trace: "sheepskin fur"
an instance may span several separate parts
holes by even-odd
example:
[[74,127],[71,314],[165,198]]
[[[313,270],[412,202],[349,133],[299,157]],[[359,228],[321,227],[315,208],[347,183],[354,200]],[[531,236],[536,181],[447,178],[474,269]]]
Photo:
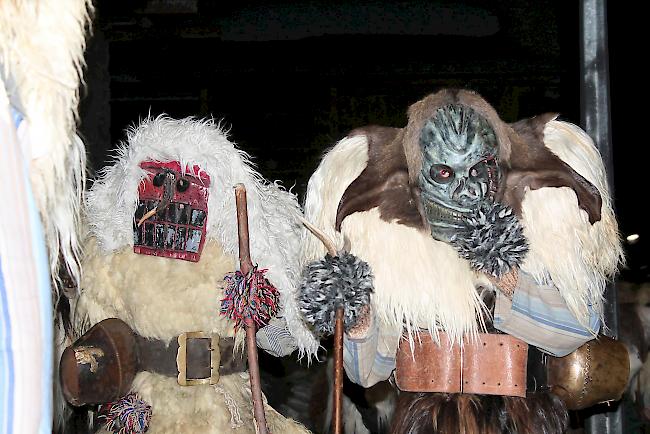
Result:
[[[175,379],[164,377],[146,372],[142,372],[135,378],[133,389],[143,399],[152,406],[153,412],[147,434],[191,433],[204,434],[237,433],[252,434],[256,433],[251,405],[251,394],[248,373],[234,374],[222,377],[216,386],[180,388]],[[270,433],[307,433],[308,431],[295,422],[282,416],[270,406],[265,405],[265,412]],[[99,429],[98,433],[113,434],[103,429]]]
[[[80,334],[93,324],[110,317],[117,317],[128,323],[137,333],[150,338],[168,340],[185,331],[204,331],[215,332],[224,337],[235,337],[241,352],[244,337],[241,329],[236,336],[232,322],[219,314],[220,303],[225,287],[223,276],[235,268],[236,258],[224,252],[215,240],[207,242],[200,261],[196,263],[159,257],[136,254],[129,248],[107,255],[102,252],[95,238],[90,238],[85,248],[83,290],[77,305],[77,327]],[[151,405],[153,411],[149,433],[194,433],[255,432],[252,420],[252,404],[247,374],[233,374],[221,378],[217,386],[180,387],[176,379],[142,371],[135,380],[131,389]],[[267,415],[270,428],[282,428],[276,432],[299,433],[307,432],[302,426],[281,416],[267,406]]]
[[[299,230],[297,219],[298,205],[293,195],[274,185],[267,185],[250,166],[247,157],[227,140],[222,130],[211,121],[160,119],[146,119],[143,124],[129,132],[128,142],[119,149],[116,164],[106,169],[88,194],[87,213],[89,232],[83,264],[85,271],[74,324],[79,335],[104,318],[115,317],[122,319],[141,336],[168,341],[183,332],[194,331],[216,332],[223,337],[235,337],[237,353],[242,351],[244,332],[235,333],[232,321],[219,314],[225,288],[224,275],[238,268],[238,250],[234,185],[243,181],[247,189],[251,255],[254,262],[269,270],[267,276],[281,292],[282,300],[286,300],[295,283]],[[146,173],[138,166],[142,160],[180,161],[182,166],[198,164],[211,178],[208,207],[207,237],[200,261],[192,262],[133,253],[132,229],[138,186]],[[149,433],[194,433],[255,432],[252,416],[252,404],[247,374],[234,374],[223,377],[216,386],[180,387],[174,378],[142,372],[136,378],[131,388],[153,406]],[[305,433],[305,428],[267,407],[268,421],[272,432]]]
[[103,254],[110,254],[133,246],[132,222],[138,199],[138,187],[147,172],[138,166],[139,162],[147,160],[162,161],[179,161],[182,167],[198,165],[211,176],[208,205],[207,240],[216,240],[228,255],[238,258],[238,239],[234,187],[238,183],[243,183],[247,190],[251,258],[261,268],[268,268],[267,278],[280,290],[281,315],[286,319],[288,329],[299,344],[301,351],[315,352],[319,345],[302,321],[296,304],[295,287],[300,271],[298,260],[299,249],[300,211],[294,195],[275,184],[267,184],[253,168],[247,154],[235,148],[220,125],[211,120],[198,120],[190,118],[176,120],[167,117],[147,118],[140,125],[129,130],[126,142],[117,149],[116,163],[104,169],[88,194],[87,203],[87,214],[90,233],[97,241]]
[[591,226],[586,212],[578,208],[576,194],[569,187],[557,188],[545,188],[527,192],[522,205],[524,233],[531,247],[521,269],[534,276],[539,283],[546,284],[552,281],[565,299],[569,308],[584,326],[588,328],[588,304],[593,303],[592,310],[603,316],[603,293],[607,282],[616,272],[623,259],[623,251],[607,183],[606,174],[602,159],[591,138],[580,128],[570,123],[554,120],[547,123],[544,130],[544,143],[554,153],[597,188],[602,198],[601,220]]
[[[334,230],[337,208],[344,191],[364,169],[368,160],[367,137],[353,136],[344,139],[325,155],[309,182],[305,205],[305,217],[335,240],[338,249],[350,244],[351,252],[369,263],[375,277],[375,291],[372,298],[372,306],[379,318],[397,329],[404,327],[411,334],[419,328],[426,328],[435,338],[440,330],[445,330],[453,341],[460,342],[463,334],[473,335],[484,326],[475,319],[482,317],[485,307],[475,289],[479,285],[491,286],[485,277],[474,272],[467,261],[461,258],[448,244],[434,240],[427,232],[382,220],[377,209],[350,215],[342,223],[340,233]],[[586,213],[578,207],[575,193],[568,188],[545,188],[527,192],[522,206],[524,234],[531,247],[521,269],[530,273],[541,283],[553,282],[559,289],[572,310],[581,321],[586,321],[588,300],[593,300],[596,312],[602,313],[602,294],[607,280],[616,270],[623,256],[616,222],[611,206],[603,163],[591,139],[575,125],[553,120],[547,124],[544,138],[546,146],[598,188],[603,199],[601,220],[590,226]],[[325,249],[316,238],[305,232],[303,236],[303,263],[323,257]]]
[[86,34],[93,8],[91,0],[7,0],[0,2],[0,71],[12,104],[24,115],[29,127],[28,136],[20,140],[27,145],[26,154],[31,162],[30,177],[36,203],[41,215],[48,250],[52,278],[58,287],[59,267],[62,263],[76,283],[80,279],[78,230],[81,201],[85,178],[85,152],[83,143],[75,134]]

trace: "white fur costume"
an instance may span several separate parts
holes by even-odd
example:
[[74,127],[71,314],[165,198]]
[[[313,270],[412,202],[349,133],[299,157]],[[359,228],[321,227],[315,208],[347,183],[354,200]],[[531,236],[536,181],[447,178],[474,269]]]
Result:
[[[89,192],[86,209],[89,232],[85,253],[82,292],[77,304],[76,325],[80,333],[105,318],[116,317],[123,320],[141,336],[168,341],[183,332],[196,331],[216,332],[222,337],[235,337],[233,322],[219,314],[225,286],[224,275],[238,268],[238,245],[234,185],[243,182],[247,190],[251,256],[254,263],[269,270],[267,276],[280,292],[281,307],[292,292],[295,279],[299,239],[298,206],[294,196],[276,185],[266,183],[251,167],[246,155],[233,146],[220,127],[213,122],[190,119],[176,120],[160,117],[146,120],[139,126],[129,131],[128,142],[119,149],[116,164],[105,170]],[[197,165],[210,176],[206,241],[200,261],[193,262],[133,253],[133,217],[138,201],[138,186],[147,174],[138,164],[144,161],[178,161],[183,168]],[[216,386],[179,386],[176,379],[142,371],[136,377],[131,389],[153,407],[149,433],[192,433],[255,432],[248,373],[223,375]],[[307,432],[303,427],[266,406],[267,421],[271,432]],[[282,311],[290,325],[299,320],[290,306]],[[294,327],[299,342],[301,333],[308,334],[304,328]],[[240,344],[244,333],[241,329],[236,338]]]

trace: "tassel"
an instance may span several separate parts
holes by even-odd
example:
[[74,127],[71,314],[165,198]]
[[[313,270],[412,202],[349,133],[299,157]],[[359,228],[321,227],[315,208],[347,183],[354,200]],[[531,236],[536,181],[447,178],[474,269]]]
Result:
[[268,269],[259,270],[255,265],[245,277],[239,270],[228,274],[224,277],[227,283],[227,287],[225,291],[225,296],[221,303],[221,314],[226,316],[235,322],[235,331],[239,330],[245,318],[251,317],[258,327],[264,327],[276,315],[279,303],[279,292],[264,276]]
[[139,434],[144,433],[148,430],[150,420],[152,413],[151,407],[135,393],[129,393],[119,400],[99,406],[98,413],[98,420],[104,423],[107,431],[117,434]]

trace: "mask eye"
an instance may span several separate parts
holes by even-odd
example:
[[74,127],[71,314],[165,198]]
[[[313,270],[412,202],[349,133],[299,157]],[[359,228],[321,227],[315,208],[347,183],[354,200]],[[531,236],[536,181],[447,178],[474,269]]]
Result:
[[166,173],[164,172],[160,172],[156,174],[153,179],[153,185],[157,187],[161,187],[163,185],[166,175]]
[[190,185],[190,181],[185,178],[179,178],[177,182],[176,189],[179,192],[183,192],[187,190],[188,189]]
[[433,165],[429,172],[431,176],[435,182],[445,184],[450,182],[454,179],[454,174],[453,169],[445,165]]
[[477,177],[479,173],[476,167],[472,167],[470,170],[470,176],[473,177]]

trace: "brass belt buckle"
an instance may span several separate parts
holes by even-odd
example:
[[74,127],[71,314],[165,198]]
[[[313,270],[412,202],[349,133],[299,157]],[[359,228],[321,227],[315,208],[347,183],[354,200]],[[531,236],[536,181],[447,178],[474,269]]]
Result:
[[[219,345],[219,335],[215,333],[208,333],[207,332],[188,332],[180,334],[177,339],[179,346],[176,359],[176,363],[179,374],[177,380],[179,385],[184,386],[189,386],[205,384],[213,385],[218,383],[219,379],[220,354]],[[197,379],[187,378],[187,339],[211,339],[210,348],[210,377]]]

